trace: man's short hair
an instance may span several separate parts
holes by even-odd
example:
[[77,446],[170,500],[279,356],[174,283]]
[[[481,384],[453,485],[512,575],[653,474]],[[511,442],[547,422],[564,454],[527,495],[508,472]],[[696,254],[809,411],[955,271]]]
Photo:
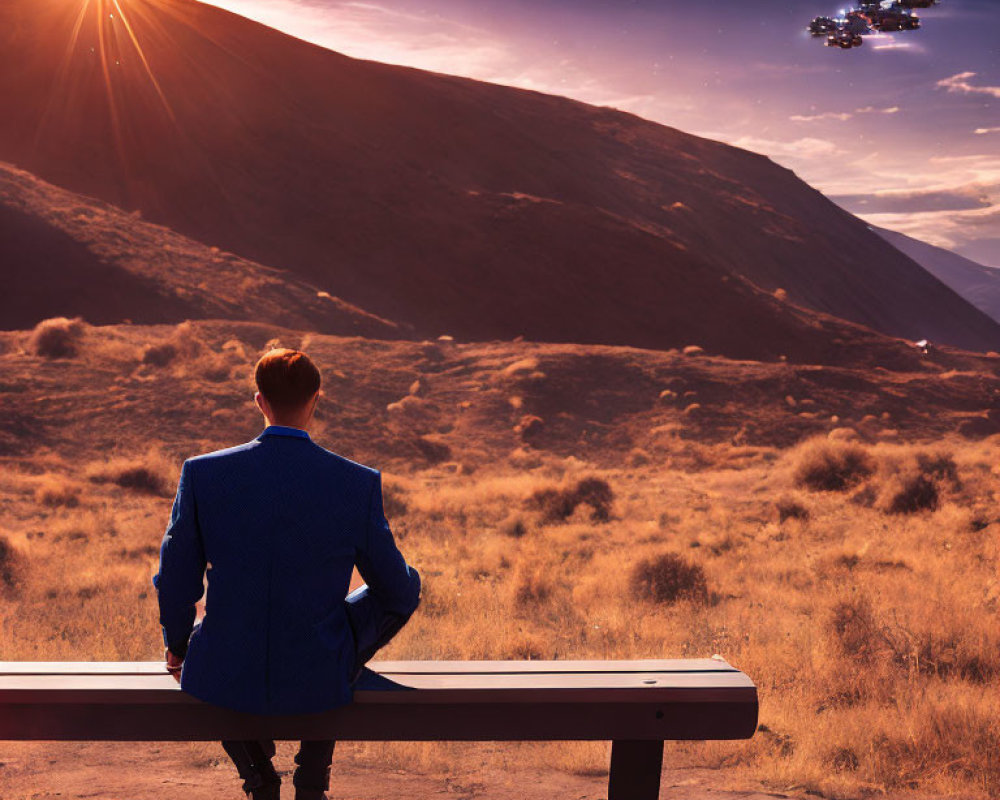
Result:
[[320,374],[316,366],[304,352],[286,348],[277,348],[266,352],[255,365],[254,378],[258,390],[277,413],[293,413],[303,408],[322,385]]

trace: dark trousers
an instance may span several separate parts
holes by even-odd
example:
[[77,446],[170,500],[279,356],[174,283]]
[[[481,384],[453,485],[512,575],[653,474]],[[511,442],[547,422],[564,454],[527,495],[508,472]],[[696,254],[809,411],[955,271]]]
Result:
[[[345,601],[348,618],[355,642],[355,659],[351,682],[356,682],[368,660],[397,634],[409,618],[385,610],[375,596],[364,585],[348,595]],[[220,743],[237,768],[245,792],[280,781],[271,761],[276,752],[274,740],[225,740]],[[302,740],[294,760],[297,765],[293,778],[294,786],[326,791],[329,787],[330,768],[335,742],[331,740]]]

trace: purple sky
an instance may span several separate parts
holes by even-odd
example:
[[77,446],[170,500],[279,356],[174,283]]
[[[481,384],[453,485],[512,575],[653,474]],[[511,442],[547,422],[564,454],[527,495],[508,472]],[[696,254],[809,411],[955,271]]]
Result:
[[939,6],[917,11],[924,24],[920,31],[866,37],[864,46],[847,51],[826,47],[803,31],[812,16],[832,14],[847,6],[830,0],[710,0],[273,0],[211,0],[215,4],[347,54],[561,94],[598,104],[610,105],[674,127],[769,155],[843,206],[868,221],[953,250],[988,265],[1000,266],[1000,0],[942,0]]

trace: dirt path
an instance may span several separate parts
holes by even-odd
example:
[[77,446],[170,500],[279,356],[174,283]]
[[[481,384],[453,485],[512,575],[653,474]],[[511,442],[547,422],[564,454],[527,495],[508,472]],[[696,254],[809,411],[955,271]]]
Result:
[[[90,743],[0,742],[0,800],[62,800],[90,798],[109,800],[245,800],[236,773],[220,748],[215,758],[209,745],[180,743]],[[329,800],[423,800],[430,797],[451,800],[603,800],[606,796],[606,775],[580,776],[552,770],[487,768],[451,775],[420,774],[380,770],[372,764],[355,763],[349,752],[335,754]],[[673,800],[768,800],[787,796],[760,792],[719,789],[726,781],[724,775],[710,770],[668,770],[664,773],[662,795]],[[283,777],[283,795],[291,799],[294,744],[281,742],[274,764]]]

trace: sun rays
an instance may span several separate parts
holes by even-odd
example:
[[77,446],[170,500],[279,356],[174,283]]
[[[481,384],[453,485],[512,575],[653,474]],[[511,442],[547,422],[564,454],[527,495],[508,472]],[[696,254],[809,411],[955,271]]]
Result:
[[[81,89],[94,69],[98,70],[111,134],[121,158],[125,160],[125,139],[129,130],[138,120],[138,115],[151,113],[151,109],[158,109],[179,132],[177,117],[170,99],[155,71],[144,42],[153,31],[166,39],[166,33],[152,11],[152,5],[167,5],[153,0],[78,0],[72,3],[64,3],[68,15],[72,14],[72,22],[64,26],[66,36],[59,64],[47,94],[44,111],[40,116],[35,136],[35,148],[39,147],[59,117],[58,110],[82,104]],[[84,110],[88,113],[101,113],[92,105]]]
[[[172,122],[176,125],[176,116],[151,67],[147,57],[124,8],[119,0],[110,0],[111,4],[117,11],[122,24],[147,77]],[[106,4],[108,0],[97,0],[102,4]]]

